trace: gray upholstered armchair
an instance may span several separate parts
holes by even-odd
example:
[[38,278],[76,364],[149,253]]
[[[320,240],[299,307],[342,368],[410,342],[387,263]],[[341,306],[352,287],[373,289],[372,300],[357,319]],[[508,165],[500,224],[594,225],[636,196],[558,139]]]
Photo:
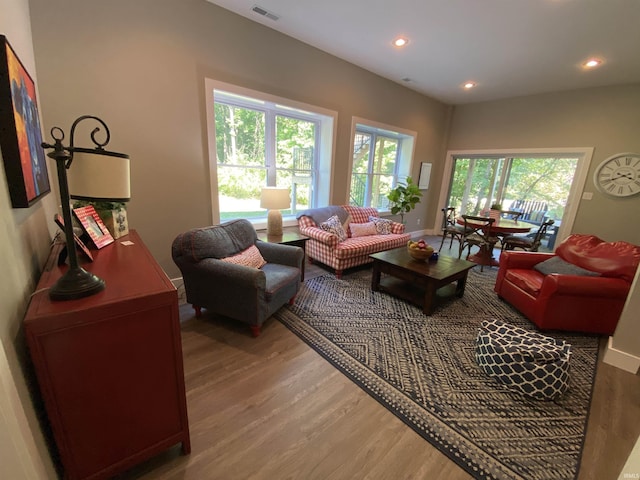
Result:
[[[302,248],[259,241],[251,222],[242,219],[228,222],[220,225],[191,230],[177,236],[172,245],[172,258],[182,273],[188,302],[192,304],[199,318],[202,306],[211,311],[249,324],[253,335],[258,336],[265,320],[288,302],[292,304],[300,286],[303,255]],[[254,245],[267,263],[259,268],[229,262],[240,257],[249,249],[255,253]]]

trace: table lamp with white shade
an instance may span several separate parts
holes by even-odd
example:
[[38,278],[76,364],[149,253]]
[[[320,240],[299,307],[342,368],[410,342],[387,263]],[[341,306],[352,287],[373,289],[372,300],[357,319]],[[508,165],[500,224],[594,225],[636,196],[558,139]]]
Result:
[[[43,148],[53,150],[46,155],[56,161],[66,246],[70,266],[49,290],[49,295],[52,300],[74,300],[96,294],[105,289],[105,282],[96,275],[86,270],[79,265],[74,238],[70,202],[70,197],[104,201],[124,202],[130,199],[129,155],[104,150],[110,139],[110,132],[104,121],[97,117],[89,115],[82,115],[74,121],[70,130],[69,146],[64,146],[62,142],[65,137],[64,131],[58,127],[52,127],[51,134],[54,144],[42,143]],[[84,120],[92,120],[100,125],[91,131],[90,136],[95,148],[80,148],[75,146],[75,128]],[[104,141],[99,141],[96,134],[104,135]]]
[[269,210],[268,212],[267,227],[267,236],[282,236],[283,232],[282,227],[282,215],[280,210],[283,209],[289,208],[291,204],[290,193],[289,188],[273,187],[263,187],[261,193],[261,199],[260,206]]

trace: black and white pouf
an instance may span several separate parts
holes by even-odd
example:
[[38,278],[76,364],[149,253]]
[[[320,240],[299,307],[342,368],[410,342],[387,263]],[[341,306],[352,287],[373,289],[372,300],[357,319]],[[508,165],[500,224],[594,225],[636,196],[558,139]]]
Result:
[[569,362],[571,351],[571,345],[565,342],[511,325],[499,320],[495,319],[482,322],[476,340],[475,358],[478,364],[485,373],[512,390],[539,400],[552,400],[558,398],[567,390],[569,383]]

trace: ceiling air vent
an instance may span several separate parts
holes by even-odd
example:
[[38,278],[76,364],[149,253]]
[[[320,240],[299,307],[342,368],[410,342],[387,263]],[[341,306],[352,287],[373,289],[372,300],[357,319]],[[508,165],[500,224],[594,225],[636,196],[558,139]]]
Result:
[[265,9],[257,5],[253,5],[252,11],[268,18],[274,21],[275,21],[279,20],[279,16],[273,13],[268,11]]

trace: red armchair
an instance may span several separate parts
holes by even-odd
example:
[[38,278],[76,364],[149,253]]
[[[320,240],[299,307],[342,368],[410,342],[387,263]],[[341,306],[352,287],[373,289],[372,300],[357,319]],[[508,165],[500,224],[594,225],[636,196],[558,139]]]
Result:
[[[640,260],[640,247],[626,242],[606,242],[594,236],[573,234],[569,237],[552,253],[542,253],[507,251],[502,254],[495,288],[497,294],[521,312],[541,330],[556,330],[575,331],[611,335],[615,329]],[[587,276],[578,271],[568,273],[542,273],[545,269],[540,263],[556,256],[575,270],[585,269],[600,276]]]

